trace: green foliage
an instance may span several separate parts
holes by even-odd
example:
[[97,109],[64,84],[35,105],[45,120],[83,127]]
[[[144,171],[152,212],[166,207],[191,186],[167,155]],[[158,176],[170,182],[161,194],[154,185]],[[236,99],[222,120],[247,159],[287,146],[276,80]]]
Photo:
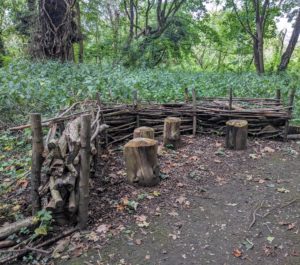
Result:
[[44,209],[40,211],[39,211],[36,216],[37,221],[41,222],[40,223],[40,225],[34,230],[34,234],[33,237],[42,236],[46,236],[51,228],[51,224],[53,220],[52,219],[52,213]]
[[103,101],[131,102],[132,90],[138,90],[140,98],[147,101],[166,102],[184,100],[184,89],[195,87],[199,96],[227,96],[229,87],[233,87],[235,96],[274,97],[276,89],[281,88],[283,95],[287,95],[289,88],[299,86],[299,74],[265,75],[260,77],[254,73],[216,73],[192,71],[179,68],[171,70],[151,69],[129,69],[119,66],[115,67],[111,65],[101,68],[97,65],[83,64],[78,65],[70,64],[62,64],[52,61],[31,63],[27,61],[21,61],[0,69],[0,81],[1,85],[0,96],[0,111],[3,115],[0,120],[7,122],[16,122],[28,117],[29,112],[40,112],[45,116],[54,114],[61,108],[69,105],[76,101],[88,98],[95,98],[96,92],[100,90]]

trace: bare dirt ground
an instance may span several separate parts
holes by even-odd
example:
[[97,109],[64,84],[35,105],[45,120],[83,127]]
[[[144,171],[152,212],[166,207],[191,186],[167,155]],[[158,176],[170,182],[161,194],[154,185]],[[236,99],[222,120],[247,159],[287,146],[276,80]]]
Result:
[[159,148],[162,181],[158,186],[150,188],[135,188],[126,183],[121,149],[102,155],[102,159],[110,162],[100,165],[92,182],[90,209],[90,223],[89,230],[82,234],[76,233],[68,239],[63,252],[57,254],[56,264],[175,264],[213,264],[230,265],[234,264],[293,265],[300,264],[300,243],[299,226],[300,208],[299,201],[300,181],[299,144],[257,140],[249,140],[247,151],[228,151],[223,148],[224,138],[215,136],[200,136],[196,138],[184,136],[182,147],[177,151]]

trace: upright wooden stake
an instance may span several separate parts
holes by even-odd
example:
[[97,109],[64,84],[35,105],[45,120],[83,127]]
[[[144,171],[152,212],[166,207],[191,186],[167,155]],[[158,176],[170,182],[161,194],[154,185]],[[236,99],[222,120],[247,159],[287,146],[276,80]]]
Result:
[[188,90],[187,86],[184,90],[185,98],[185,103],[188,103],[189,99]]
[[[296,90],[294,88],[289,91],[288,104],[288,113],[291,117],[292,115],[293,107],[294,103],[294,99]],[[285,126],[284,137],[284,141],[288,141],[289,122],[289,120],[286,120]]]
[[279,89],[276,90],[276,95],[277,105],[280,105],[281,97],[281,90]]
[[[134,110],[137,110],[138,108],[138,92],[137,90],[133,90],[133,104]],[[137,127],[140,127],[139,114],[137,114],[136,119]]]
[[41,208],[41,201],[38,190],[41,183],[41,171],[43,160],[42,154],[44,150],[43,141],[42,127],[41,122],[41,115],[38,113],[32,113],[30,115],[32,134],[32,155],[31,178],[31,194],[32,210],[32,214],[35,215]]
[[89,192],[89,187],[90,165],[90,154],[91,146],[90,148],[91,128],[91,117],[88,113],[87,115],[81,115],[81,124],[80,139],[81,143],[80,158],[81,158],[80,163],[80,168],[79,191],[79,200],[78,217],[78,221],[80,229],[86,228],[88,219],[88,214]]
[[193,106],[193,136],[196,136],[197,128],[197,123],[196,108],[196,92],[194,87],[192,90]]
[[294,88],[290,90],[289,93],[288,105],[289,109],[287,110],[289,110],[289,114],[292,115],[293,107],[294,103],[294,99],[296,90]]
[[230,87],[229,94],[229,110],[232,110],[232,104],[233,96],[233,92],[232,87]]

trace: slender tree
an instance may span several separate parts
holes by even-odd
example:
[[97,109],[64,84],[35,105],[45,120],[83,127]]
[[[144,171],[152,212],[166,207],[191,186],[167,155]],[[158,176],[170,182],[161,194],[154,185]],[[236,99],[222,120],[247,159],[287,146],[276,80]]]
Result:
[[278,71],[283,71],[287,69],[289,62],[298,40],[300,32],[300,7],[298,11],[298,12],[294,26],[293,32],[288,45],[285,52],[283,54],[281,58],[281,61],[278,67]]
[[[249,34],[252,39],[254,64],[255,64],[256,70],[259,74],[264,73],[265,70],[264,65],[264,38],[266,26],[266,22],[270,5],[270,1],[268,0],[260,1],[262,0],[247,0],[243,1],[242,6],[244,14],[243,16],[239,11],[236,4],[234,0],[230,0],[230,4],[232,5],[234,12],[239,22],[245,31]],[[252,28],[253,21],[250,20],[254,17],[254,22],[255,26]]]

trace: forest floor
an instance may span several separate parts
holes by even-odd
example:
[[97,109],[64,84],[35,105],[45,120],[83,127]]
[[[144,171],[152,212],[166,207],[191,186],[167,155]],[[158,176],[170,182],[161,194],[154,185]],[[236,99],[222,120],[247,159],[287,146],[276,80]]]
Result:
[[105,157],[110,162],[107,166],[108,171],[105,178],[96,175],[93,181],[90,215],[91,219],[90,230],[80,237],[76,233],[70,241],[74,250],[63,254],[55,264],[133,264],[220,264],[224,265],[241,264],[300,264],[300,221],[299,193],[300,187],[299,144],[258,140],[249,140],[247,151],[228,151],[223,148],[224,138],[215,136],[201,136],[196,138],[185,136],[180,150],[159,149],[159,156],[163,181],[155,188],[134,188],[126,183],[121,149]]
[[[286,143],[256,139],[249,139],[247,151],[232,151],[224,149],[224,138],[216,136],[184,136],[181,149],[173,150],[159,147],[159,157],[162,180],[158,186],[149,188],[137,188],[127,184],[125,174],[121,147],[102,155],[101,163],[91,182],[90,199],[89,226],[87,231],[75,234],[58,242],[52,249],[54,259],[40,258],[39,263],[71,265],[82,264],[136,264],[214,264],[229,265],[238,264],[285,265],[300,264],[300,205],[300,171],[299,160],[300,144],[295,142]],[[28,186],[18,192],[25,203]],[[26,204],[21,204],[18,199],[21,209],[26,208]],[[14,196],[5,195],[10,199]]]

